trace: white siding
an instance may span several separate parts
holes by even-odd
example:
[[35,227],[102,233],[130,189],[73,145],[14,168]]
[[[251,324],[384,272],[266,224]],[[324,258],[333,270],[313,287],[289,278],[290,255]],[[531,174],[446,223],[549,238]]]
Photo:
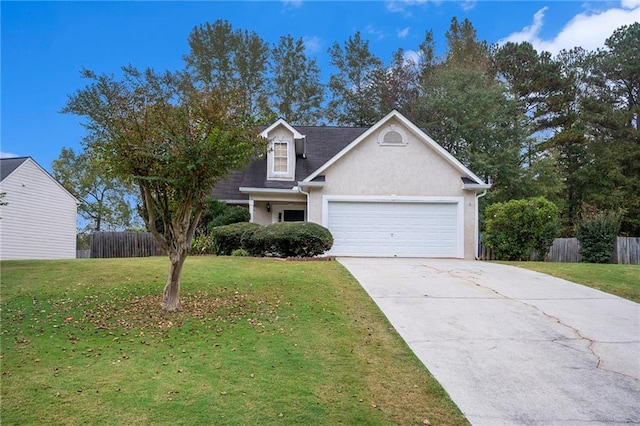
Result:
[[76,224],[77,206],[75,198],[69,193],[31,159],[28,159],[0,184],[0,192],[6,193],[3,201],[9,204],[0,208],[0,259],[55,259],[76,257]]

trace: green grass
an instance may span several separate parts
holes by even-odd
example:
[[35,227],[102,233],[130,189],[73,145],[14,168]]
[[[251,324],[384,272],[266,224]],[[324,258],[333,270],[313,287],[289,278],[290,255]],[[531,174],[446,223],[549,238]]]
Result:
[[581,263],[530,262],[502,262],[512,265],[544,273],[588,286],[615,295],[622,297],[635,302],[640,303],[640,265],[597,264]]
[[1,263],[1,424],[214,424],[218,425],[273,424],[305,424],[324,425],[349,424],[383,425],[394,424],[421,425],[426,418],[434,425],[468,424],[437,382],[427,372],[350,274],[338,262],[289,262],[265,259],[221,257],[189,257],[185,266],[182,285],[183,311],[171,315],[160,311],[160,296],[169,264],[165,258],[52,261],[7,261]]

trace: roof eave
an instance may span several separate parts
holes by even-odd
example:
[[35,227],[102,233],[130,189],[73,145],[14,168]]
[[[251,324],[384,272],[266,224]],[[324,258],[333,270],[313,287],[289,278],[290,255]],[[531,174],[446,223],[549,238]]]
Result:
[[298,186],[300,187],[317,188],[321,188],[325,186],[325,182],[312,182],[298,181]]
[[491,188],[493,186],[490,184],[463,184],[462,188],[464,189],[462,190],[472,190],[476,191],[483,190],[487,190]]
[[268,193],[277,194],[286,194],[297,193],[297,188],[293,187],[290,189],[282,189],[268,188],[246,187],[240,187],[239,190],[242,193],[246,193],[248,194],[253,193],[270,194]]

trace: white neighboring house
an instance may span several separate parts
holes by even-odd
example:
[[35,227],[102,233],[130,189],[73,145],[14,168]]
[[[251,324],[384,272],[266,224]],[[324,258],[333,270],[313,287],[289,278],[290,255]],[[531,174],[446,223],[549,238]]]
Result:
[[1,201],[8,204],[0,207],[0,260],[19,259],[53,259],[76,258],[77,199],[30,157],[0,159],[0,193],[6,193]]

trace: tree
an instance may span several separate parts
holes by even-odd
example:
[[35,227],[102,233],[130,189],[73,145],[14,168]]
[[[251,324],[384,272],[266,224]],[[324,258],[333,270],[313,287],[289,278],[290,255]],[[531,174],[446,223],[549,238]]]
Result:
[[418,72],[418,80],[421,86],[425,86],[431,74],[437,63],[435,52],[436,49],[433,32],[434,31],[430,30],[425,32],[425,38],[418,47],[418,54],[419,58],[417,62]]
[[640,155],[640,22],[617,29],[605,42],[606,48],[599,50],[590,56],[592,64],[589,80],[592,89],[585,100],[585,112],[589,119],[592,141],[590,146],[593,158],[598,159],[590,167],[590,178],[597,182],[603,181],[602,176],[607,176],[605,188],[599,185],[590,191],[588,202],[604,210],[624,210],[621,228],[622,232],[629,235],[640,235]]
[[323,100],[324,90],[320,82],[320,71],[315,60],[306,56],[304,43],[302,39],[294,40],[292,36],[288,35],[280,38],[279,44],[272,49],[272,57],[271,72],[273,76],[272,103],[278,115],[285,118],[289,123],[301,125],[315,125],[322,115],[321,105]]
[[194,28],[188,38],[190,53],[184,56],[187,66],[197,81],[221,93],[231,93],[235,96],[240,96],[241,105],[245,113],[253,116],[268,115],[268,88],[266,82],[269,57],[269,45],[254,32],[235,30],[227,20],[217,20],[214,24],[206,23]]
[[207,198],[204,202],[204,209],[196,234],[207,234],[212,228],[239,222],[250,222],[250,213],[248,208],[240,206],[231,206],[224,202],[210,198]]
[[[265,149],[266,142],[256,136],[253,120],[243,113],[241,96],[235,97],[227,91],[221,92],[209,87],[197,87],[187,73],[167,73],[159,74],[149,69],[142,73],[130,65],[122,68],[123,78],[117,81],[113,76],[98,75],[86,70],[82,74],[92,82],[71,96],[62,112],[78,114],[86,118],[86,147],[111,169],[115,176],[138,187],[145,214],[143,219],[161,248],[167,251],[170,261],[168,278],[163,293],[163,310],[175,311],[180,309],[180,294],[181,272],[197,226],[205,207],[205,201],[214,185],[229,172],[240,167]],[[162,233],[156,227],[156,217],[162,222]]]
[[400,48],[393,53],[391,66],[387,68],[379,68],[374,71],[374,83],[377,87],[377,92],[380,98],[380,113],[383,114],[394,109],[401,111],[404,115],[408,117],[413,115],[411,110],[415,104],[420,94],[419,71],[419,64],[406,58],[404,50]]
[[552,59],[549,52],[538,53],[529,42],[516,43],[509,42],[504,45],[493,50],[492,58],[494,70],[498,78],[505,83],[511,96],[518,100],[529,134],[523,145],[524,151],[524,166],[533,168],[541,150],[541,144],[546,138],[545,133],[548,129],[543,121],[546,116],[545,102],[550,96],[555,96],[562,87],[561,72],[561,65]]
[[453,16],[449,30],[445,33],[448,49],[444,63],[458,68],[474,69],[487,74],[490,70],[490,60],[489,49],[486,41],[477,41],[477,32],[470,21],[466,19],[459,25],[457,18]]
[[506,98],[504,88],[489,77],[474,69],[447,67],[439,67],[431,76],[420,100],[420,112],[415,121],[420,126],[426,128],[431,136],[465,165],[486,180],[493,179],[494,189],[491,196],[495,199],[506,200],[515,196],[521,179],[520,150],[523,132],[521,120],[514,101]]
[[467,19],[461,24],[454,18],[447,33],[447,50],[442,61],[437,62],[434,55],[435,48],[432,33],[428,32],[420,48],[421,61],[418,68],[418,95],[409,108],[412,121],[426,129],[431,136],[463,163],[486,180],[492,180],[493,188],[489,196],[494,201],[531,195],[527,179],[531,175],[522,166],[522,147],[528,136],[524,114],[520,109],[518,100],[509,95],[506,85],[496,79],[496,73],[490,66],[491,58],[487,43],[476,39],[476,31]]
[[377,87],[374,83],[375,71],[382,67],[382,61],[370,51],[368,41],[362,40],[360,32],[357,32],[345,42],[343,47],[336,43],[331,46],[328,51],[331,58],[331,64],[337,68],[338,72],[330,76],[329,85],[332,95],[328,105],[327,114],[328,118],[342,125],[370,126],[380,119],[387,112],[381,113],[380,108],[379,94],[376,93]]
[[128,200],[131,196],[132,189],[114,177],[109,175],[108,168],[100,164],[98,158],[90,151],[84,151],[77,155],[72,149],[64,147],[61,151],[59,158],[53,161],[52,166],[53,177],[79,200],[78,210],[80,215],[90,223],[89,228],[98,232],[105,228],[112,229],[125,229],[131,226],[133,211]]
[[624,125],[636,131],[640,130],[640,23],[636,22],[631,25],[621,27],[615,31],[605,42],[607,49],[602,49],[597,52],[599,69],[610,85],[609,87],[617,98],[617,105],[619,109],[625,112],[625,117]]

